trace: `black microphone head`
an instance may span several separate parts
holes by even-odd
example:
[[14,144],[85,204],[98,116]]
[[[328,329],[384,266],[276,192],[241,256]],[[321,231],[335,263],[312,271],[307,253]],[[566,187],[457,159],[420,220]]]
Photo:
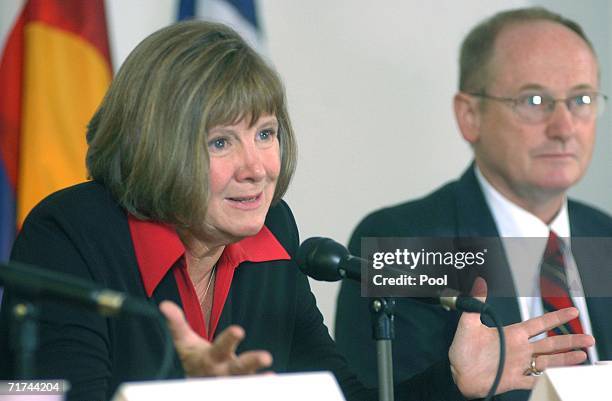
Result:
[[320,237],[313,237],[304,241],[300,246],[297,252],[296,261],[301,271],[307,275],[317,280],[328,281],[337,281],[343,278],[339,273],[338,268],[341,260],[349,255],[348,250],[342,245],[332,239]]

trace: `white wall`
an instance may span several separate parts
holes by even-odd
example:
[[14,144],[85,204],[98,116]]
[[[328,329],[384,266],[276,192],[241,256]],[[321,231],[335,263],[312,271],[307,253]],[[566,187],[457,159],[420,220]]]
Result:
[[[544,4],[581,22],[593,40],[601,58],[604,91],[611,94],[609,52],[611,37],[607,24],[612,18],[609,4],[604,0],[574,1],[464,0],[441,0],[432,2],[397,0],[379,2],[368,0],[261,0],[260,13],[271,56],[286,84],[291,112],[300,147],[300,158],[296,176],[287,198],[297,218],[302,238],[318,235],[331,237],[346,244],[354,225],[368,212],[376,208],[423,195],[446,181],[458,176],[470,161],[470,150],[460,139],[451,110],[451,99],[457,83],[457,54],[460,41],[471,26],[484,17],[501,9],[536,3]],[[116,66],[144,35],[175,20],[175,0],[110,0],[108,8],[113,44],[113,57]],[[591,171],[583,183],[574,191],[575,195],[612,211],[612,193],[610,189],[612,160],[608,155],[611,143],[609,128],[612,115],[610,109],[600,124],[600,139]],[[314,289],[327,322],[333,322],[336,285],[316,282]]]
[[[425,194],[442,183],[459,175],[471,159],[471,152],[460,138],[451,110],[451,99],[457,85],[457,61],[460,42],[469,29],[481,19],[501,9],[540,3],[575,19],[584,26],[600,55],[605,93],[610,93],[609,50],[611,36],[608,27],[610,5],[605,0],[584,2],[560,1],[535,2],[502,0],[494,1],[474,0],[425,2],[400,0],[380,2],[361,0],[330,1],[312,0],[307,2],[262,0],[262,15],[272,58],[286,83],[293,121],[298,134],[301,156],[295,180],[287,197],[296,215],[302,238],[317,235],[328,236],[346,243],[357,222],[370,210]],[[592,168],[582,184],[573,191],[574,195],[612,211],[612,193],[610,189],[612,158],[607,156],[612,144],[609,131],[612,112],[608,112],[600,123],[600,137]],[[337,285],[326,283],[312,283],[328,325],[333,321]]]
[[[471,153],[458,134],[452,113],[451,100],[457,85],[457,60],[460,41],[470,27],[482,18],[502,8],[524,5],[526,1],[447,1],[423,2],[398,0],[381,2],[312,0],[307,2],[263,0],[262,15],[272,59],[286,82],[291,114],[300,145],[300,157],[297,174],[287,197],[297,218],[302,238],[318,235],[331,237],[346,244],[355,225],[368,212],[379,207],[423,195],[446,181],[459,175],[469,162]],[[329,327],[333,321],[337,284],[313,282],[313,287]]]

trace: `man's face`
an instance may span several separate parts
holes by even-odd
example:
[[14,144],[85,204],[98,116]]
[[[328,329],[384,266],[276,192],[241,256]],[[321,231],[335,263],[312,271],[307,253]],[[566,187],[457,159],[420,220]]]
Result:
[[[590,161],[595,138],[595,117],[585,119],[577,118],[571,114],[564,102],[557,102],[550,116],[542,122],[526,122],[517,115],[509,103],[482,99],[483,104],[478,105],[478,132],[473,140],[476,162],[485,176],[497,190],[516,203],[525,207],[535,200],[562,195],[584,175]],[[598,66],[594,56],[586,43],[576,34],[562,25],[546,21],[537,21],[518,24],[504,28],[496,41],[494,54],[489,65],[489,80],[485,90],[487,94],[500,97],[514,98],[527,92],[548,94],[558,100],[585,92],[598,90]]]

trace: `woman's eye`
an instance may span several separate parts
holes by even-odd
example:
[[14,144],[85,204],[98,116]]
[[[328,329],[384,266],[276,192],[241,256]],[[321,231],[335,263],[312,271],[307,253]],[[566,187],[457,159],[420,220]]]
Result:
[[225,138],[216,138],[210,141],[209,142],[209,148],[211,148],[211,150],[215,150],[218,151],[223,150],[227,147],[228,143],[227,139]]
[[267,141],[273,138],[275,134],[275,131],[271,129],[265,129],[267,130],[263,130],[258,133],[259,139],[263,141]]

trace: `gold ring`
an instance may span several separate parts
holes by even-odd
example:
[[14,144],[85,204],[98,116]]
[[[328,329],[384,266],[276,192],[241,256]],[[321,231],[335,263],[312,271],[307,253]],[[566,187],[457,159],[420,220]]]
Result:
[[536,355],[532,355],[529,367],[525,370],[524,374],[528,376],[540,376],[544,373],[536,368]]

